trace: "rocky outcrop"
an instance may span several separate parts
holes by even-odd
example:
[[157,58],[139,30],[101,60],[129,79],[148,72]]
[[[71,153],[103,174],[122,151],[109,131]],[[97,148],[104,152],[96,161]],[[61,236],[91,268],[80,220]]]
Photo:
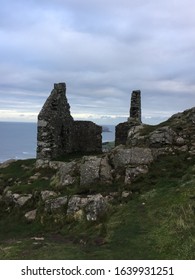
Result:
[[94,156],[89,156],[91,157],[84,156],[80,168],[80,184],[83,185],[88,185],[93,183],[97,183],[100,179],[100,176],[99,172],[100,168],[101,158]]
[[[58,164],[59,167],[57,172],[55,176],[52,178],[51,185],[52,185],[56,188],[58,188],[72,185],[77,183],[79,165],[74,161],[65,163],[61,162],[61,164]],[[56,164],[57,166],[57,161]]]
[[139,176],[147,173],[150,167],[151,163],[155,161],[157,157],[163,154],[169,154],[177,152],[187,152],[191,155],[195,154],[195,119],[194,121],[195,107],[182,113],[175,115],[165,122],[156,126],[152,126],[141,124],[131,127],[128,133],[127,144],[117,146],[108,153],[97,156],[85,156],[78,160],[69,162],[64,162],[44,160],[37,160],[37,168],[50,168],[56,171],[51,181],[51,185],[54,189],[58,189],[77,186],[88,186],[88,188],[94,185],[111,185],[117,183],[122,183],[125,185],[129,185],[139,177]]
[[[68,219],[78,220],[85,219],[88,221],[95,221],[99,219],[104,215],[106,215],[112,195],[105,197],[99,193],[98,194],[83,196],[76,195],[70,196],[64,196],[60,195],[53,191],[45,190],[46,191],[41,191],[39,197],[37,193],[31,194],[26,194],[20,195],[16,193],[12,193],[11,191],[7,191],[1,198],[1,204],[3,200],[8,207],[5,211],[10,212],[12,206],[12,209],[16,209],[16,207],[22,210],[25,205],[25,209],[30,209],[26,212],[24,212],[24,216],[28,222],[32,222],[36,219],[42,219],[47,217],[52,216],[54,220],[59,218],[64,220]],[[34,200],[34,205],[28,204],[29,200]],[[32,206],[37,208],[30,210]],[[39,198],[37,201],[37,196]]]
[[141,165],[145,165],[150,164],[153,160],[153,158],[152,153],[150,148],[134,147],[130,148],[130,149],[118,146],[119,147],[115,148],[112,154],[112,160],[114,167],[117,171],[118,168],[123,168],[130,165],[137,166]]
[[37,168],[51,168],[57,170],[56,174],[52,177],[51,182],[51,186],[56,189],[59,189],[65,187],[77,185],[88,185],[86,186],[97,184],[111,184],[113,181],[112,171],[113,172],[112,168],[109,162],[109,157],[106,155],[102,155],[100,156],[83,156],[80,160],[68,162],[60,162],[56,161],[52,162],[39,160],[37,162]]
[[171,128],[167,126],[163,126],[155,130],[149,134],[149,146],[155,148],[161,148],[162,146],[169,145],[173,145],[173,142],[176,136],[176,134]]
[[72,216],[77,219],[82,219],[80,218],[84,217],[89,221],[95,221],[106,213],[108,206],[106,199],[100,194],[95,194],[97,195],[89,195],[86,197],[74,196],[69,200],[68,205],[67,211],[67,215]]
[[187,110],[182,113],[175,114],[169,119],[165,122],[156,126],[143,125],[144,124],[131,128],[128,133],[127,144],[128,147],[138,147],[136,146],[142,147],[151,148],[153,156],[162,154],[167,153],[173,153],[177,151],[184,152],[189,152],[189,154],[195,154],[195,116],[195,108],[191,109]]
[[68,200],[67,196],[60,196],[56,198],[51,198],[45,201],[45,212],[49,213],[54,214],[57,212],[61,212],[65,215],[66,206],[68,201]]
[[20,207],[22,207],[28,204],[32,199],[33,195],[31,194],[24,194],[12,193],[12,191],[10,190],[8,190],[5,195],[4,197],[6,202],[7,202],[8,205],[12,205]]
[[57,195],[57,193],[53,191],[44,190],[46,191],[41,191],[41,199],[44,201],[48,200],[50,198],[56,197]]

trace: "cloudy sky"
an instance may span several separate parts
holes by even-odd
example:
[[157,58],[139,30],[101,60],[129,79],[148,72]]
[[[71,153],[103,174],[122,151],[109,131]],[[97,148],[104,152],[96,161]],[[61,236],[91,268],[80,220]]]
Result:
[[66,82],[68,100],[71,106],[71,113],[75,119],[93,120],[101,124],[114,124],[126,120],[129,114],[130,95],[133,89],[140,89],[142,93],[142,114],[143,122],[150,123],[157,123],[177,112],[195,106],[195,15],[195,2],[191,0],[52,0],[0,0],[1,7],[0,14],[0,121],[36,121],[38,113],[52,89],[55,82]]

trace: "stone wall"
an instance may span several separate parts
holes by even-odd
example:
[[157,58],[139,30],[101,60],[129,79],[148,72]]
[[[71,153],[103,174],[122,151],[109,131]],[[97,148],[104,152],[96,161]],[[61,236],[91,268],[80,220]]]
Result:
[[54,84],[54,88],[45,103],[43,107],[38,116],[37,133],[37,159],[52,159],[60,157],[72,152],[101,152],[101,129],[102,128],[91,122],[74,121],[70,113],[70,106],[67,100],[66,95],[66,83],[60,83],[58,84]]
[[115,146],[121,145],[119,144],[125,145],[127,140],[128,132],[132,126],[129,122],[122,122],[124,123],[119,123],[115,128]]
[[92,152],[101,152],[102,150],[102,137],[101,135],[102,131],[102,127],[97,125],[94,123],[90,121],[74,121],[74,152],[80,152],[84,153],[85,152],[89,153]]

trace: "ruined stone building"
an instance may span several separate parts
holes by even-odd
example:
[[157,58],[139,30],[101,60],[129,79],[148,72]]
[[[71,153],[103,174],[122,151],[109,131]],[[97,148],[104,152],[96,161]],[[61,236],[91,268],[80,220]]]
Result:
[[65,155],[69,153],[78,152],[86,153],[91,152],[101,152],[102,148],[102,127],[97,125],[90,121],[74,121],[74,120],[70,113],[70,107],[66,95],[66,83],[57,83],[59,84],[54,84],[54,88],[45,103],[40,112],[38,116],[37,139],[37,159],[53,159],[58,158]]
[[126,122],[120,123],[116,126],[115,131],[115,146],[122,144],[125,145],[127,140],[128,132],[133,126],[138,125],[142,123],[141,118],[141,91],[139,90],[134,90],[132,93],[131,97],[130,112],[130,116]]

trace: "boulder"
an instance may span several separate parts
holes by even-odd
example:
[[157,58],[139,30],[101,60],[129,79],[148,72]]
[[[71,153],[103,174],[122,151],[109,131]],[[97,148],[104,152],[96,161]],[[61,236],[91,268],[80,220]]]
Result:
[[49,161],[49,168],[54,169],[52,170],[56,170],[60,169],[60,168],[64,163],[65,162],[57,161]]
[[148,166],[146,165],[138,165],[140,166],[132,167],[127,167],[125,175],[125,184],[131,184],[138,176],[142,174],[146,174],[148,171]]
[[185,145],[185,141],[183,137],[180,136],[176,138],[175,141],[176,145],[181,146]]
[[51,185],[57,188],[66,186],[73,185],[77,180],[78,174],[78,166],[76,162],[74,161],[70,162],[61,163],[59,166],[59,169],[55,176],[52,178]]
[[101,194],[98,194],[94,195],[89,195],[86,197],[75,196],[71,197],[68,203],[67,214],[73,217],[77,217],[79,212],[79,218],[80,220],[81,216],[85,215],[87,220],[90,221],[95,221],[103,215],[106,211],[108,207],[106,200]]
[[126,141],[127,146],[133,147],[136,146],[141,146],[145,145],[145,140],[146,140],[145,136],[141,135],[141,133],[145,126],[146,125],[142,124],[140,125],[139,125],[131,127],[129,131],[128,132],[127,143]]
[[32,198],[32,194],[27,194],[23,195],[17,194],[13,194],[12,196],[13,198],[13,202],[14,200],[15,204],[19,205],[21,207],[28,203]]
[[37,159],[35,165],[36,169],[47,168],[49,167],[49,160],[47,159]]
[[101,194],[97,194],[97,195],[88,196],[88,202],[85,208],[86,217],[88,221],[95,221],[105,214],[108,208],[108,205],[105,199]]
[[132,195],[132,192],[127,191],[123,191],[121,195],[122,198],[127,198]]
[[78,212],[80,210],[85,207],[88,201],[88,198],[87,197],[83,197],[76,195],[75,195],[71,197],[68,203],[67,211],[67,215],[74,215],[74,213]]
[[174,141],[174,140],[177,135],[172,129],[173,128],[167,127],[169,126],[165,126],[160,128],[159,128],[150,133],[149,138],[149,146],[154,148],[158,148],[162,147],[166,145],[173,145]]
[[88,185],[96,183],[100,181],[100,170],[101,158],[100,158],[96,156],[84,156],[80,167],[80,184],[83,185]]
[[25,219],[26,217],[27,221],[34,221],[36,218],[37,209],[33,210],[32,210],[28,212],[25,214]]
[[38,180],[38,179],[41,175],[42,174],[38,172],[36,173],[29,178],[29,182],[32,182]]
[[115,169],[122,168],[124,169],[126,166],[133,165],[147,165],[151,163],[154,159],[153,160],[152,152],[150,148],[134,147],[128,149],[119,146],[115,149],[114,149],[112,156],[112,162],[114,166]]
[[112,168],[110,164],[109,165],[109,160],[107,155],[106,157],[102,157],[100,164],[100,182],[103,183],[107,184],[111,184],[113,180],[112,172]]
[[65,208],[67,204],[68,201],[67,196],[61,196],[63,197],[59,197],[54,199],[50,199],[45,201],[45,211],[49,213],[52,213],[58,211],[56,212],[60,211],[65,212]]
[[53,191],[44,190],[46,191],[41,191],[41,197],[43,201],[45,201],[52,197],[56,197],[57,195],[57,193]]
[[31,194],[22,194],[12,193],[11,189],[10,191],[9,189],[5,194],[5,200],[10,204],[14,204],[19,206],[20,207],[24,206],[25,205],[32,199],[33,195]]

